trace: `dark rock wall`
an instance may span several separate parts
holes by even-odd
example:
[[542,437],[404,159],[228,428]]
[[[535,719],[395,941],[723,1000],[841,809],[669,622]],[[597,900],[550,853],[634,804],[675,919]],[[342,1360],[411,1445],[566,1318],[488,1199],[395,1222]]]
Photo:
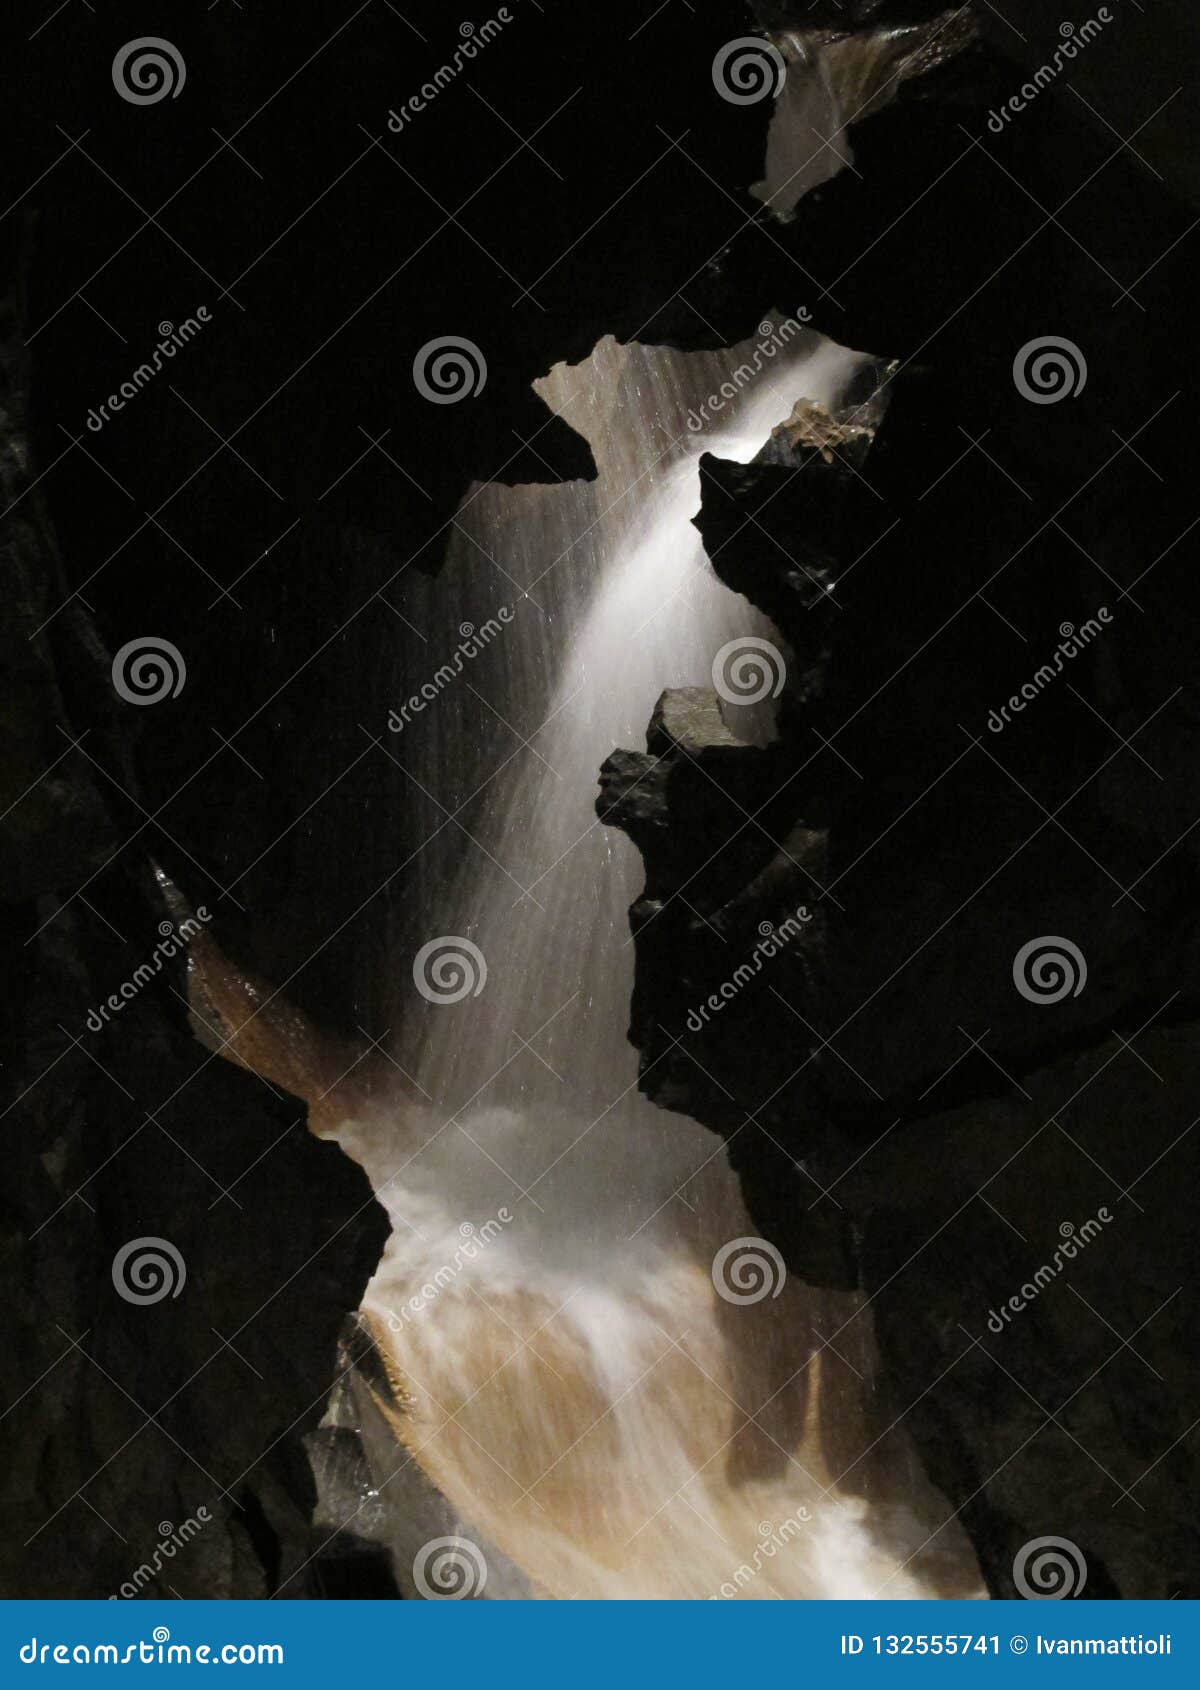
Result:
[[[1196,1075],[1196,513],[1190,432],[1195,323],[1183,300],[1194,214],[1171,180],[1073,95],[1069,71],[996,134],[987,121],[1025,74],[988,47],[967,53],[855,132],[856,168],[802,202],[788,236],[823,290],[819,326],[874,355],[886,411],[869,453],[778,442],[748,469],[707,459],[700,529],[715,570],[773,617],[787,674],[776,742],[763,751],[670,730],[680,711],[668,698],[650,729],[648,755],[621,752],[606,765],[599,813],[629,831],[646,856],[647,890],[632,915],[638,958],[632,1029],[649,1095],[722,1131],[760,1227],[803,1276],[867,1291],[893,1403],[975,1542],[992,1592],[1012,1595],[1014,1554],[1038,1536],[1069,1537],[1087,1556],[1090,1595],[1195,1595],[1199,1576],[1194,1509]],[[1067,339],[1087,381],[1057,403],[1032,403],[1013,374],[1022,347],[1047,334]],[[1159,56],[1135,57],[1143,23],[1122,11],[1109,42],[1143,122],[1181,85]],[[1065,968],[1020,992],[1013,967],[1026,944],[1062,953],[1061,937],[1078,949]],[[809,920],[763,962],[761,935],[803,905]],[[1110,1216],[1075,1260],[1054,1254],[1102,1205]],[[1000,1312],[1044,1268],[1019,1312]],[[1152,123],[1154,156],[1173,150]]]
[[[361,1293],[386,1231],[366,1182],[335,1148],[308,1136],[304,1105],[206,1053],[188,1029],[184,951],[151,871],[145,843],[122,854],[133,812],[147,813],[113,699],[109,660],[89,612],[78,602],[38,633],[64,594],[62,564],[43,500],[29,472],[24,396],[27,365],[11,304],[3,327],[3,499],[10,516],[0,548],[7,606],[5,727],[11,770],[29,786],[5,820],[6,1090],[0,1232],[8,1290],[0,1320],[4,1384],[1,1585],[6,1596],[269,1595],[290,1576],[289,1595],[309,1590],[311,1481],[300,1440],[321,1416],[343,1312]],[[125,1245],[147,1238],[175,1293],[158,1298],[159,1280],[114,1266]],[[101,916],[88,892],[107,867]]]

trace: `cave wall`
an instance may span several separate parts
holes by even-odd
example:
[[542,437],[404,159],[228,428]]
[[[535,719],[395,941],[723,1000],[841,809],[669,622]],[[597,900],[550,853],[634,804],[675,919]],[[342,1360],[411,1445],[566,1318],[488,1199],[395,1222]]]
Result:
[[[78,602],[38,633],[65,595],[62,556],[32,474],[26,426],[28,363],[15,302],[3,306],[0,483],[9,517],[0,546],[4,599],[6,774],[17,783],[4,831],[6,1088],[0,1237],[8,1287],[0,1322],[3,1379],[0,1586],[5,1596],[250,1596],[310,1594],[316,1586],[309,1518],[316,1495],[300,1439],[320,1421],[344,1313],[362,1293],[387,1229],[366,1181],[333,1145],[309,1137],[304,1106],[257,1077],[225,1065],[191,1036],[185,972],[189,917],[161,896],[145,822],[127,834],[130,808],[149,816],[113,696],[110,658],[90,613]],[[88,894],[103,875],[103,915]]]
[[[782,433],[751,467],[706,459],[699,527],[714,569],[772,616],[780,637],[765,684],[781,678],[777,740],[766,749],[732,748],[704,694],[665,697],[641,751],[621,750],[604,766],[599,814],[634,837],[647,863],[646,891],[631,913],[638,960],[631,1026],[647,1095],[722,1132],[760,1229],[810,1281],[862,1287],[884,1360],[888,1414],[903,1414],[931,1473],[970,1532],[992,1593],[1014,1595],[1014,1558],[1031,1539],[1067,1537],[1085,1556],[1088,1596],[1195,1595],[1195,1185],[1196,547],[1188,417],[1196,328],[1183,299],[1194,217],[1186,175],[1167,166],[1195,107],[1156,27],[1123,11],[1087,49],[1123,89],[1122,112],[1093,111],[1073,92],[1074,67],[1006,123],[989,124],[1047,45],[984,42],[854,131],[855,167],[801,202],[788,235],[828,295],[818,325],[877,356],[871,407],[848,402],[842,421],[880,420],[871,442]],[[1027,347],[1045,335],[1067,340],[1064,393],[1031,388]],[[1129,131],[1149,121],[1145,155]]]

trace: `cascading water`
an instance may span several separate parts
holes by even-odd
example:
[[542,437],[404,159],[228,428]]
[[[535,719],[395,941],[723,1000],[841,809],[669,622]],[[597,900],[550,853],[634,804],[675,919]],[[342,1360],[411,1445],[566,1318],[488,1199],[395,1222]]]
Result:
[[[632,972],[626,909],[638,891],[641,864],[629,842],[594,820],[595,770],[614,745],[636,742],[664,685],[707,684],[720,645],[764,626],[749,605],[718,582],[693,530],[701,449],[747,461],[802,395],[830,404],[857,357],[804,331],[694,435],[686,417],[732,376],[748,349],[688,354],[603,341],[583,365],[556,368],[538,390],[593,445],[598,480],[554,486],[477,486],[463,504],[445,570],[435,584],[408,569],[388,596],[428,656],[428,676],[407,670],[384,745],[410,779],[414,822],[430,836],[411,864],[413,921],[395,960],[395,1095],[338,1107],[337,1138],[366,1167],[394,1230],[363,1307],[392,1380],[381,1409],[399,1445],[372,1438],[376,1485],[386,1503],[417,1464],[447,1501],[456,1530],[525,1576],[533,1593],[564,1597],[838,1596],[924,1594],[956,1577],[962,1549],[930,1537],[945,1515],[939,1502],[925,1524],[895,1497],[930,1499],[912,1471],[888,1489],[905,1457],[894,1433],[872,1440],[865,1413],[872,1353],[851,1297],[804,1288],[763,1255],[774,1295],[729,1302],[714,1290],[713,1254],[753,1231],[719,1141],[692,1122],[657,1111],[637,1093],[635,1055],[623,1037]],[[397,1507],[393,1539],[407,1579],[406,1505]],[[521,1593],[494,1568],[487,1595]],[[475,1568],[452,1550],[458,1572],[478,1588]],[[474,654],[444,668],[463,641]]]
[[852,164],[854,155],[849,130],[897,97],[905,81],[922,76],[961,51],[975,28],[966,6],[950,7],[938,17],[908,24],[843,33],[832,29],[777,28],[771,37],[789,67],[787,77],[778,88],[767,143],[766,178],[750,190],[777,218],[788,221],[801,197]]

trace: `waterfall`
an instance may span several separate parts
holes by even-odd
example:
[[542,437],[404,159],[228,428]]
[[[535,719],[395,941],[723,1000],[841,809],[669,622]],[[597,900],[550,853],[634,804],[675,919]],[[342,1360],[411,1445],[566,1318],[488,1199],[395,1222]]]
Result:
[[[577,366],[558,365],[536,385],[548,411],[590,442],[595,480],[508,486],[504,463],[463,497],[437,580],[403,554],[377,596],[397,619],[398,674],[379,677],[379,720],[359,725],[400,771],[371,821],[398,833],[380,949],[389,961],[363,997],[388,1026],[367,1051],[343,1046],[200,934],[188,952],[189,1000],[202,1043],[309,1100],[309,1126],[360,1162],[392,1228],[361,1310],[375,1352],[347,1367],[328,1405],[325,1430],[356,1428],[368,1470],[322,1490],[324,1524],[389,1544],[401,1587],[425,1595],[772,1599],[979,1595],[978,1574],[964,1532],[919,1468],[903,1431],[907,1405],[877,1401],[870,1310],[855,1295],[804,1286],[754,1229],[721,1141],[694,1122],[653,1108],[638,1091],[636,1054],[624,1036],[634,968],[627,912],[643,880],[635,847],[594,815],[597,769],[615,747],[637,745],[664,688],[710,685],[715,656],[730,640],[778,634],[715,574],[695,531],[701,451],[747,463],[803,397],[832,410],[863,360],[776,311],[752,341],[708,353],[603,341]],[[962,44],[973,26],[962,7],[918,26],[846,34],[777,26],[770,51],[793,72],[778,82],[759,199],[785,220],[801,196],[852,161],[846,130]],[[726,728],[748,742],[770,731],[760,712],[726,706]],[[345,1486],[363,1487],[357,1508],[345,1512]],[[398,785],[407,795],[401,819],[389,808]],[[537,431],[510,458],[540,451]]]
[[364,1166],[392,1221],[392,1237],[363,1305],[391,1383],[374,1393],[373,1465],[402,1577],[411,1577],[413,1472],[429,1476],[454,1529],[490,1559],[489,1595],[760,1598],[923,1594],[956,1578],[962,1549],[937,1531],[947,1510],[912,1474],[898,1432],[872,1439],[867,1412],[873,1354],[852,1296],[804,1288],[756,1244],[766,1282],[758,1300],[728,1301],[714,1290],[714,1253],[754,1232],[720,1142],[693,1122],[656,1110],[636,1090],[636,1055],[624,1037],[632,970],[627,914],[642,872],[632,845],[593,816],[596,767],[615,745],[637,743],[663,686],[710,683],[713,657],[725,640],[765,627],[747,602],[718,583],[689,520],[699,506],[698,456],[704,448],[747,462],[802,395],[831,404],[858,356],[799,330],[750,382],[731,381],[753,347],[689,354],[604,340],[582,365],[556,367],[537,387],[550,408],[590,440],[599,474],[593,483],[473,487],[462,504],[444,572],[435,583],[409,568],[392,585],[387,601],[412,631],[383,743],[409,781],[417,849],[392,981],[394,1086],[337,1108],[336,1137]]

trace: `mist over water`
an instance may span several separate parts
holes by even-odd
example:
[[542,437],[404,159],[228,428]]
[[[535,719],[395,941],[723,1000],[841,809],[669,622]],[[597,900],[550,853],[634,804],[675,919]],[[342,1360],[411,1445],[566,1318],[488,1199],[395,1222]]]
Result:
[[[760,1300],[728,1302],[713,1290],[713,1253],[754,1232],[719,1140],[692,1122],[657,1110],[636,1091],[637,1056],[625,1037],[633,963],[627,912],[643,881],[634,846],[594,818],[597,767],[616,745],[637,746],[663,687],[711,684],[712,658],[728,639],[771,631],[749,604],[717,581],[693,527],[701,450],[747,462],[802,395],[832,405],[859,357],[803,331],[697,434],[686,423],[754,347],[688,354],[603,340],[584,364],[554,368],[537,390],[592,445],[599,478],[553,486],[475,486],[462,505],[445,569],[436,583],[408,569],[388,597],[410,629],[396,707],[453,656],[466,630],[501,630],[384,743],[409,778],[414,840],[432,836],[405,872],[412,924],[392,959],[395,1098],[364,1105],[336,1136],[368,1170],[394,1232],[363,1306],[392,1375],[393,1400],[379,1404],[390,1433],[371,1452],[382,1497],[414,1459],[446,1499],[457,1531],[488,1547],[491,1595],[834,1597],[970,1593],[975,1580],[957,1534],[928,1540],[950,1511],[921,1481],[897,1436],[869,1430],[873,1346],[851,1295],[808,1289],[764,1257]],[[436,938],[462,961],[423,995],[414,976],[414,958]],[[412,1561],[396,1501],[396,1561]]]

